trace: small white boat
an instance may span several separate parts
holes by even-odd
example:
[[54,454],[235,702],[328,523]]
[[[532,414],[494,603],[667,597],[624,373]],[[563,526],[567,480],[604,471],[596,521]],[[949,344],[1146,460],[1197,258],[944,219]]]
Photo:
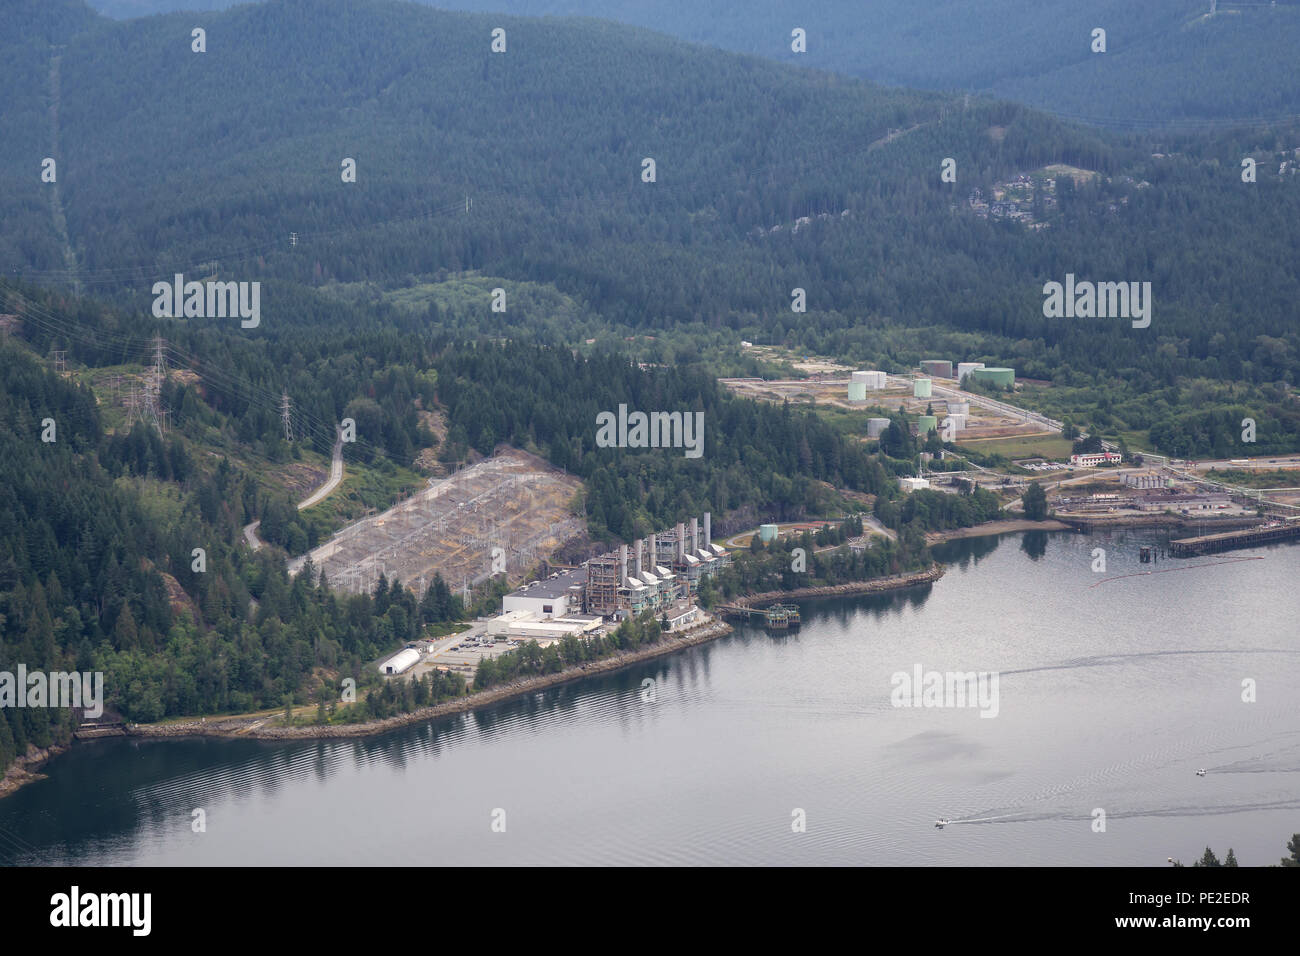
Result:
[[1207,772],[1206,769],[1203,768],[1196,771],[1196,775],[1199,777],[1205,776]]
[[935,827],[941,829],[949,823],[949,820],[945,819],[936,820]]

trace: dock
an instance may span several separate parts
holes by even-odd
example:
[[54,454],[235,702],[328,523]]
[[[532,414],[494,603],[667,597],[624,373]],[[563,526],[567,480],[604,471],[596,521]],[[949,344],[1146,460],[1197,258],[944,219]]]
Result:
[[1170,541],[1170,555],[1174,557],[1191,557],[1257,546],[1285,540],[1300,538],[1300,521],[1292,519],[1286,521],[1269,523],[1244,530],[1224,532]]
[[753,608],[740,604],[719,605],[714,611],[723,616],[742,617],[761,616],[768,628],[781,630],[801,626],[801,617],[799,605],[775,604],[763,609]]

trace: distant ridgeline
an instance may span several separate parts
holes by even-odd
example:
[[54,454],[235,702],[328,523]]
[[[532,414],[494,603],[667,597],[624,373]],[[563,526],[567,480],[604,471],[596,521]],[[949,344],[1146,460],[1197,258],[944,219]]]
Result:
[[[700,3],[694,0],[418,0],[442,9],[495,13],[504,10],[528,16],[583,16],[609,19],[674,35],[684,40],[906,87],[982,91],[1042,108],[1127,125],[1269,117],[1295,113],[1300,102],[1300,78],[1291,67],[1300,42],[1300,0],[1233,2],[1229,0],[1090,0],[1085,4],[1072,0],[986,0],[977,4],[956,0],[760,0]],[[162,12],[230,7],[234,0],[91,0],[91,5],[106,15],[122,18]],[[1106,30],[1106,52],[1093,52],[1093,29]],[[804,30],[803,52],[796,52],[794,29]]]
[[[37,282],[71,284],[148,309],[155,281],[263,281],[260,336],[279,323],[308,320],[270,281],[334,288],[340,282],[390,287],[471,270],[559,292],[605,323],[663,333],[694,328],[851,358],[962,333],[973,351],[1017,368],[1024,378],[1054,380],[1064,367],[1139,395],[1179,377],[1262,383],[1297,381],[1300,345],[1289,311],[1300,296],[1300,178],[1277,169],[1300,143],[1299,132],[1101,134],[1005,103],[881,87],[705,48],[610,23],[450,13],[404,4],[334,0],[247,5],[203,15],[207,52],[191,50],[192,13],[121,22],[71,17],[75,5],[17,0],[30,21],[46,9],[58,59],[58,198],[67,220],[63,230],[29,143],[49,143],[54,55],[46,39],[0,41],[12,81],[0,124],[0,170],[14,186],[0,197],[0,264]],[[1043,315],[1042,285],[1070,274],[1094,282],[1151,282],[1150,325]],[[1027,12],[1002,17],[954,3],[932,9],[920,36],[975,38],[1011,49],[1032,30]],[[971,211],[970,195],[1059,163],[1055,190],[1024,202],[1044,212],[1036,227]],[[1100,13],[1117,19],[1103,63],[1127,63],[1138,31],[1175,4],[1103,4]],[[483,290],[481,312],[485,331],[511,320],[519,298],[495,303]],[[157,143],[160,116],[184,123],[185,133]],[[1201,68],[1179,91],[1216,85],[1223,79]],[[1259,159],[1258,181],[1242,182],[1241,159]],[[506,52],[492,53],[492,29],[506,29]],[[1091,26],[1091,9],[1053,29]],[[793,289],[805,290],[806,312],[791,311]],[[989,23],[973,34],[958,27],[976,15]],[[1249,89],[1275,91],[1295,71]],[[554,321],[536,322],[555,341]]]

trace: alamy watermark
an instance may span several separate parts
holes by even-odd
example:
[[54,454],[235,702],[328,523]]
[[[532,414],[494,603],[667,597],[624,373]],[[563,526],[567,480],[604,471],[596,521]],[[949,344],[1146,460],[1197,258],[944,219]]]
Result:
[[152,293],[155,297],[151,312],[155,318],[214,318],[239,317],[243,328],[256,328],[260,323],[260,282],[185,281],[183,274],[177,273],[172,284],[161,280],[153,285]]
[[619,404],[617,414],[605,410],[596,415],[596,446],[603,448],[685,448],[685,458],[700,458],[703,452],[704,438],[704,412],[628,412],[626,404]]
[[891,704],[895,707],[956,708],[980,708],[980,718],[997,717],[999,710],[999,672],[951,672],[925,671],[918,662],[912,672],[895,672],[891,678]]
[[26,665],[19,663],[16,676],[13,672],[0,671],[0,707],[67,708],[83,708],[85,717],[98,718],[103,714],[103,672],[92,673],[27,671]]
[[1133,328],[1147,328],[1151,322],[1151,282],[1109,282],[1075,281],[1074,273],[1068,273],[1064,284],[1050,280],[1043,287],[1044,300],[1043,315],[1050,318],[1130,318]]

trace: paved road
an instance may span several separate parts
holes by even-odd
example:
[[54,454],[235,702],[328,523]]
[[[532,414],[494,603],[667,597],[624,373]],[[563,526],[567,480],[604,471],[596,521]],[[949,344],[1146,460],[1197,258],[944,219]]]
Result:
[[308,497],[297,505],[297,509],[301,511],[314,505],[329,495],[340,483],[344,475],[342,452],[342,436],[340,432],[333,449],[330,475],[326,482]]
[[[324,484],[296,506],[300,511],[317,503],[329,495],[340,483],[344,475],[342,452],[342,439],[341,432],[333,448],[330,475]],[[259,551],[263,545],[257,534],[260,520],[246,525],[243,530],[245,540],[253,551]],[[303,559],[297,559],[300,566]]]

